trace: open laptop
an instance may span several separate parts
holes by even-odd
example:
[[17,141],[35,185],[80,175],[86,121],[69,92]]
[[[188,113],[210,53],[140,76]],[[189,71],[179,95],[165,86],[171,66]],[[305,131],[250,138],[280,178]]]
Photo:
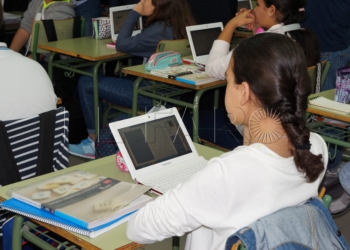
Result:
[[134,181],[152,187],[152,191],[161,195],[178,184],[186,180],[194,173],[206,166],[207,162],[202,156],[199,156],[178,112],[176,108],[171,108],[115,122],[109,124],[114,137],[127,166]]
[[214,41],[218,38],[223,29],[223,25],[221,21],[216,23],[203,24],[201,25],[187,26],[186,29],[187,34],[193,58],[193,60],[197,63],[204,65],[206,64],[208,57]]
[[[127,5],[115,7],[111,7],[109,10],[110,15],[111,33],[112,40],[115,42],[119,33],[119,32],[128,16],[131,11],[135,7],[135,3],[131,5]],[[132,35],[133,36],[141,32],[142,28],[142,17],[140,17],[137,23],[134,28]]]

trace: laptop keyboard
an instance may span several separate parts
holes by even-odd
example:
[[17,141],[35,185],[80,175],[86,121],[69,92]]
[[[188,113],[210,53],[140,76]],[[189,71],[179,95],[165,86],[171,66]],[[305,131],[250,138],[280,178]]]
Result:
[[187,167],[175,172],[169,174],[165,176],[158,177],[154,179],[149,180],[149,183],[153,183],[152,187],[156,190],[160,191],[163,193],[170,189],[174,188],[177,185],[182,182],[186,181],[191,175],[205,167],[207,165],[207,161],[203,159],[203,161],[195,162],[191,167]]

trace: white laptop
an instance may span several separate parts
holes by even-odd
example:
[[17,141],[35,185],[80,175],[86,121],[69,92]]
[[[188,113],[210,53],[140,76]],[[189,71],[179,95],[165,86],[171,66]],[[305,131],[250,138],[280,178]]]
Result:
[[199,156],[176,108],[171,108],[111,123],[109,125],[122,155],[134,181],[152,187],[152,191],[158,194],[162,194],[189,178],[192,174],[205,167],[208,162],[201,156]]
[[[110,15],[111,33],[112,40],[115,42],[119,33],[119,32],[128,16],[131,11],[135,7],[135,3],[131,5],[127,5],[115,7],[111,7],[109,10]],[[133,36],[141,32],[142,28],[142,17],[140,17],[137,24],[135,26],[132,35]]]
[[193,60],[197,63],[204,65],[206,64],[208,57],[214,41],[218,38],[223,29],[223,25],[221,21],[216,23],[203,24],[201,25],[187,26],[186,29],[187,34],[193,58]]

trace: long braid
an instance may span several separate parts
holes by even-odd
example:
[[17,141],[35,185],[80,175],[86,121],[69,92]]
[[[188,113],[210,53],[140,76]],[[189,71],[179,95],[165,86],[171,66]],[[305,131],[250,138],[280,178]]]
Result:
[[[305,179],[309,182],[315,181],[324,169],[321,155],[313,155],[309,149],[309,144],[310,132],[303,117],[307,107],[307,97],[311,92],[311,84],[307,69],[306,60],[302,50],[291,38],[280,34],[266,33],[262,33],[245,40],[233,51],[235,80],[236,84],[241,84],[243,81],[248,82],[251,90],[257,98],[262,108],[275,111],[279,114],[281,123],[292,147],[291,153],[294,157],[294,161],[298,170],[305,175]],[[269,65],[265,68],[261,65]],[[271,46],[264,46],[268,44]]]

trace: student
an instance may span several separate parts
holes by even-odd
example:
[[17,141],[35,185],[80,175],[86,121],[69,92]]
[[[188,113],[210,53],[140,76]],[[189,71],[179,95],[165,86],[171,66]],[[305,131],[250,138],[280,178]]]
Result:
[[223,31],[213,45],[206,64],[206,74],[222,79],[225,79],[225,74],[232,52],[229,52],[230,44],[234,32],[237,27],[245,25],[255,33],[258,28],[262,28],[268,32],[284,34],[291,37],[300,44],[305,54],[307,62],[307,66],[312,66],[319,62],[319,45],[316,36],[311,32],[309,30],[301,29],[299,24],[305,17],[305,0],[258,0],[254,11],[250,10],[243,10],[227,23]]
[[[181,39],[187,37],[185,27],[194,23],[189,7],[186,0],[141,0],[129,15],[118,35],[116,43],[116,50],[127,53],[134,56],[143,57],[145,62],[155,51],[159,41],[164,40]],[[89,137],[77,145],[69,144],[69,150],[71,154],[94,159],[95,155],[94,141],[96,140],[95,133],[93,102],[93,82],[91,77],[83,76],[79,79],[78,92],[85,120],[88,130]],[[132,77],[118,78],[113,77],[99,76],[99,80],[98,89],[100,98],[113,103],[124,107],[131,108],[132,104],[133,83],[136,78]],[[132,37],[132,31],[140,16],[146,16],[147,20],[141,33]],[[139,96],[138,102],[139,106],[142,110],[147,109],[152,107],[152,99],[144,96]],[[144,82],[140,86],[148,83]]]
[[96,18],[101,16],[101,10],[100,1],[98,0],[76,0],[76,4],[75,13],[76,16],[81,16],[85,18],[84,36],[92,36],[92,18]]
[[335,88],[336,74],[336,69],[349,65],[350,61],[350,1],[346,0],[329,1],[323,0],[308,0],[305,8],[306,12],[306,17],[302,25],[313,31],[319,40],[321,53],[321,60],[326,60],[332,63],[328,73],[327,77],[322,87],[322,91],[324,91]]
[[243,41],[233,52],[226,74],[227,83],[225,104],[228,115],[232,123],[244,125],[245,134],[244,145],[209,161],[207,167],[193,175],[189,179],[142,208],[128,221],[127,236],[130,240],[143,244],[149,244],[173,236],[181,236],[188,233],[185,249],[224,249],[225,242],[229,235],[263,217],[283,208],[298,205],[312,197],[317,197],[319,184],[323,178],[328,159],[327,147],[323,139],[318,135],[309,131],[303,118],[307,105],[307,97],[312,90],[303,52],[291,38],[280,34],[266,33],[257,35]]
[[[4,121],[9,120],[20,119],[37,115],[44,112],[56,109],[56,98],[51,81],[46,72],[40,64],[15,52],[7,47],[6,43],[0,42],[0,70],[1,74],[0,89],[0,98],[1,102],[0,109],[0,120]],[[2,6],[0,3],[0,28],[2,21],[3,15]]]
[[14,51],[18,52],[29,42],[32,31],[33,21],[38,20],[49,19],[60,20],[74,17],[75,15],[74,9],[76,0],[55,0],[57,1],[49,0],[32,0],[29,5],[27,10],[25,12],[19,28],[16,33],[11,43],[10,48]]

